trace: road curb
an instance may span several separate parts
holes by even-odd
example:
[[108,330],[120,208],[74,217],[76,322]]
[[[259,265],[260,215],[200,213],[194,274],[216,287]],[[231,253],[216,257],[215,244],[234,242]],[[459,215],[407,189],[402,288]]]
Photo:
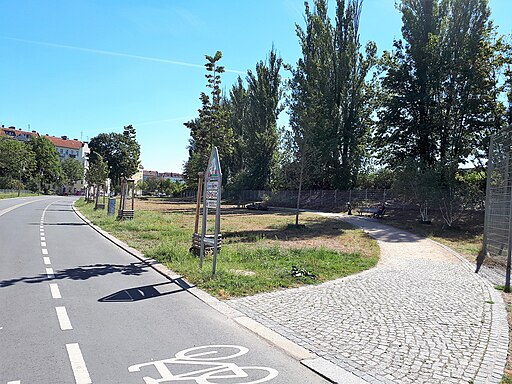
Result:
[[73,202],[72,207],[77,216],[89,226],[105,238],[114,244],[150,267],[165,277],[179,285],[191,294],[220,313],[282,350],[289,356],[300,362],[300,363],[326,379],[334,383],[359,384],[365,384],[367,382],[354,376],[354,381],[347,381],[347,378],[351,378],[351,373],[333,364],[302,347],[296,344],[260,323],[246,316],[242,313],[204,291],[192,285],[181,276],[168,268],[156,260],[144,256],[144,254],[137,250],[95,225],[82,214],[75,206],[75,202]]

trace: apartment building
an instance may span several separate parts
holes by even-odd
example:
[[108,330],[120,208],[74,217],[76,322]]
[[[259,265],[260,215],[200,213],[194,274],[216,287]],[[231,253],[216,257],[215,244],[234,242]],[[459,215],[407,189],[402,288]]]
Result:
[[[7,128],[3,124],[0,128],[0,137],[6,137],[25,142],[29,140],[33,137],[45,137],[55,145],[58,154],[61,161],[71,158],[77,159],[84,165],[84,169],[88,170],[88,157],[90,152],[87,142],[83,142],[76,139],[70,139],[66,136],[57,137],[46,134],[44,136],[33,130],[31,131],[25,131],[11,126]],[[84,177],[73,185],[63,186],[58,192],[71,194],[75,194],[83,191],[86,186],[85,177],[85,172]]]

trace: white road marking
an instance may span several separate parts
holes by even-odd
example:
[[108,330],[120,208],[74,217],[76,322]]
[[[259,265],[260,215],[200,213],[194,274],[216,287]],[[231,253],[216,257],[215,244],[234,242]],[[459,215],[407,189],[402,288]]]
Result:
[[40,229],[40,232],[43,233],[44,231],[44,229]]
[[59,288],[57,284],[49,284],[52,296],[52,298],[57,299],[63,298],[62,297]]
[[55,278],[54,272],[53,268],[46,268],[46,273],[48,278],[52,279]]
[[18,381],[10,381],[6,383],[8,384],[21,384],[21,381],[17,380]]
[[40,229],[43,229],[44,227],[45,226],[41,224],[40,227]]
[[29,204],[39,201],[42,201],[40,200],[34,200],[32,201],[31,201],[15,205],[9,208],[5,209],[1,211],[0,212],[0,216],[1,216],[13,210],[23,206]]
[[49,254],[48,253],[48,250],[45,248],[42,249],[42,254],[45,255]]
[[41,241],[45,241],[45,237],[43,236],[41,236]]
[[71,330],[73,329],[69,318],[65,307],[56,307],[56,311],[61,329],[62,330]]
[[42,241],[41,243],[41,247],[46,247],[46,242]]
[[78,343],[74,343],[72,344],[66,344],[66,347],[71,365],[75,378],[76,384],[93,384],[90,377],[83,357]]
[[44,264],[47,265],[51,265],[51,262],[49,257],[43,257]]

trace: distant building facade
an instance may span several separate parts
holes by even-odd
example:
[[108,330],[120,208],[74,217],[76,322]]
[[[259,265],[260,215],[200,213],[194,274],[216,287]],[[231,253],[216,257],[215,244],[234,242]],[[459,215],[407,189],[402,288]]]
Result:
[[84,166],[84,177],[73,185],[63,186],[59,192],[73,194],[83,191],[86,187],[85,176],[85,172],[88,168],[88,159],[90,151],[87,142],[83,142],[76,139],[70,139],[66,136],[57,137],[53,136],[45,135],[44,136],[35,131],[25,131],[11,126],[6,128],[2,125],[0,128],[0,137],[6,137],[25,142],[29,140],[33,137],[44,137],[53,143],[59,156],[60,161],[72,158],[79,160]]
[[143,181],[147,181],[149,178],[153,177],[157,179],[167,180],[168,179],[174,182],[178,182],[183,183],[184,179],[183,174],[178,173],[166,172],[161,172],[148,170],[144,170],[143,173]]
[[77,181],[74,185],[64,186],[60,192],[64,193],[75,194],[84,190],[87,186],[85,179],[85,173],[89,166],[88,162],[90,151],[87,142],[82,142],[76,139],[70,139],[66,136],[57,137],[46,135],[44,137],[51,141],[55,146],[61,162],[67,159],[77,159],[84,165],[84,174],[82,180]]

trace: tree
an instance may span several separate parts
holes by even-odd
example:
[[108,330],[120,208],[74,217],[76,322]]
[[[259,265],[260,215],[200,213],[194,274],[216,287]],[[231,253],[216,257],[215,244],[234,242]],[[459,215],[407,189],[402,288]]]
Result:
[[0,187],[5,188],[22,188],[25,182],[29,180],[36,163],[34,154],[29,146],[22,142],[8,138],[0,138]]
[[84,166],[82,162],[76,159],[72,158],[64,159],[61,164],[63,172],[63,184],[73,184],[80,180],[84,179]]
[[[310,168],[308,186],[320,188],[345,188],[352,185],[356,177],[360,159],[368,133],[368,124],[371,113],[369,95],[369,89],[366,78],[375,62],[376,46],[373,42],[367,43],[364,56],[360,51],[361,47],[359,40],[359,22],[362,0],[336,0],[336,25],[333,26],[328,15],[326,0],[315,0],[312,12],[307,1],[305,13],[306,29],[296,26],[303,56],[292,71],[291,94],[289,98],[290,122],[301,156]],[[301,146],[308,145],[307,151]],[[309,157],[305,159],[306,151]]]
[[97,209],[99,197],[99,187],[104,186],[108,177],[109,173],[109,169],[108,162],[104,159],[102,155],[97,152],[91,152],[89,159],[89,167],[86,173],[86,180],[87,184],[94,187],[95,191],[95,204]]
[[[218,65],[218,61],[222,58],[222,53],[218,50],[214,56],[205,55],[207,62],[205,65],[207,72],[205,76],[207,80],[207,86],[210,90],[210,95],[202,91],[200,95],[202,106],[198,111],[199,117],[183,124],[191,130],[191,137],[189,141],[189,158],[184,167],[184,172],[189,186],[197,185],[198,172],[204,171],[206,167],[211,153],[211,149],[216,145],[219,149],[219,154],[221,162],[232,155],[233,145],[233,134],[232,130],[227,123],[228,115],[226,103],[222,98],[220,84],[221,86],[221,74],[225,71],[223,66]],[[223,183],[227,182],[229,175],[229,168],[223,168]]]
[[109,176],[115,186],[120,185],[122,177],[129,178],[137,172],[139,164],[140,150],[140,146],[136,140],[135,128],[131,125],[129,125],[124,128],[123,134],[116,133],[100,134],[92,139],[89,144],[91,154],[96,153],[101,155],[109,165]]
[[279,139],[277,124],[278,116],[282,109],[280,103],[282,95],[282,89],[280,72],[282,65],[282,61],[272,47],[266,62],[262,61],[257,63],[255,72],[249,70],[246,77],[247,89],[240,76],[230,92],[230,98],[226,104],[229,112],[228,123],[231,128],[235,139],[233,149],[233,156],[227,161],[231,176],[229,183],[233,190],[246,189],[261,190],[270,188],[275,178],[277,161],[277,150]]
[[32,176],[40,182],[40,188],[46,192],[49,184],[59,181],[62,175],[62,169],[60,160],[55,146],[51,141],[44,137],[33,137],[27,142],[35,156],[36,164]]
[[471,157],[477,160],[486,156],[489,136],[504,125],[504,105],[499,99],[502,88],[498,84],[502,61],[497,59],[497,52],[504,49],[500,39],[496,40],[493,26],[489,19],[490,13],[487,0],[401,0],[398,7],[402,15],[402,32],[404,41],[398,40],[394,42],[394,51],[384,53],[383,60],[384,77],[382,81],[383,96],[378,115],[378,127],[375,141],[385,162],[392,165],[400,164],[407,158],[416,159],[426,166],[459,164]]

